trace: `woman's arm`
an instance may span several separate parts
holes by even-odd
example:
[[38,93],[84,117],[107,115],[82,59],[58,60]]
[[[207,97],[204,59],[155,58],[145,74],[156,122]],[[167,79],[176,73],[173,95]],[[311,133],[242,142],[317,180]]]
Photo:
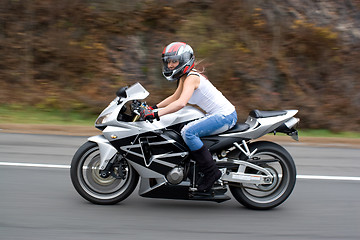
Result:
[[159,108],[162,108],[168,106],[168,105],[178,99],[176,98],[175,93],[170,96],[164,99],[164,100],[157,104],[155,105]]
[[[182,85],[182,90],[179,97],[174,101],[170,103],[164,108],[163,108],[158,111],[158,115],[161,116],[171,113],[175,112],[183,108],[187,104],[196,88],[197,88],[200,82],[200,78],[197,76],[191,75],[184,80],[180,80],[180,82],[179,86]],[[176,96],[175,94],[180,94],[177,91],[173,94]]]

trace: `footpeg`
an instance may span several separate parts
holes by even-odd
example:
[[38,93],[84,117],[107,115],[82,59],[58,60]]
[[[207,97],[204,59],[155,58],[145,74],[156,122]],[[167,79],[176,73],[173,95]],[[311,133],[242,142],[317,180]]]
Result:
[[211,190],[211,191],[200,193],[202,192],[193,192],[193,193],[189,195],[189,200],[193,200],[210,201],[214,201],[220,203],[231,199],[230,197],[223,193],[219,193],[216,191]]

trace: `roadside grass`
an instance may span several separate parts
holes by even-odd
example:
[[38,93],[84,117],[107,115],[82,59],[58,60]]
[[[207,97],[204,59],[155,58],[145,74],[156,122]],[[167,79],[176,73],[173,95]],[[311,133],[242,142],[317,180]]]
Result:
[[[89,113],[69,112],[51,109],[40,109],[33,107],[29,106],[11,105],[0,105],[0,123],[7,124],[11,123],[22,124],[37,124],[60,125],[70,125],[93,126],[97,116]],[[360,138],[360,132],[333,132],[329,130],[323,129],[298,129],[300,137],[331,137],[354,138]]]
[[4,123],[9,124],[13,123],[22,124],[37,124],[60,125],[85,125],[92,126],[95,121],[97,116],[86,113],[71,112],[67,112],[59,110],[53,109],[40,109],[33,107],[29,106],[11,105],[0,105],[0,123]]
[[331,137],[350,138],[360,138],[360,132],[334,132],[329,130],[323,129],[300,129],[299,132],[299,136],[308,137]]

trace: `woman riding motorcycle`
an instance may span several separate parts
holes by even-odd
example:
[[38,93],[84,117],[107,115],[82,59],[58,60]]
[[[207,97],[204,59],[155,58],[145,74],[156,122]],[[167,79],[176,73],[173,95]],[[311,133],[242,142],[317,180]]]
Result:
[[204,75],[197,71],[194,67],[195,58],[193,50],[189,45],[183,42],[173,42],[164,48],[162,55],[163,69],[163,75],[169,81],[178,81],[178,86],[173,94],[154,106],[141,111],[141,118],[147,120],[155,119],[159,120],[161,116],[175,112],[185,107],[187,103],[195,104],[206,112],[206,116],[202,118],[189,123],[181,130],[181,134],[184,140],[191,152],[192,159],[196,161],[204,175],[204,179],[198,187],[199,192],[208,191],[221,176],[221,172],[217,167],[209,151],[204,145],[200,138],[201,137],[222,133],[233,127],[237,121],[237,114],[235,108],[223,95]]

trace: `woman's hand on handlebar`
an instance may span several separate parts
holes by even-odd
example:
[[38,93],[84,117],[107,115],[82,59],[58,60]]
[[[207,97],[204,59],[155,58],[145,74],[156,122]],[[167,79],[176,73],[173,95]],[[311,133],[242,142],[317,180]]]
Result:
[[155,119],[159,121],[160,119],[158,115],[158,113],[159,112],[155,111],[149,107],[141,109],[140,114],[140,120],[149,120],[151,123]]

